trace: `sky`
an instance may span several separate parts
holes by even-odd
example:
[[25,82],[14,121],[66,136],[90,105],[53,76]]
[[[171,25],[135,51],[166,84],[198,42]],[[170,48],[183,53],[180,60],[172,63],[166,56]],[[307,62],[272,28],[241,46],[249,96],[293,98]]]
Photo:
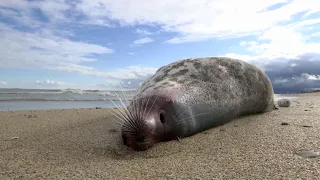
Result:
[[11,0],[0,0],[0,88],[49,88],[62,89],[66,88],[85,89],[110,89],[118,87],[129,88],[135,88],[148,77],[154,74],[157,69],[172,62],[186,58],[217,56],[222,56],[240,59],[256,65],[266,73],[272,81],[275,91],[292,91],[307,88],[320,88],[320,0],[266,0],[262,1],[250,0],[173,0],[167,1],[157,0]]

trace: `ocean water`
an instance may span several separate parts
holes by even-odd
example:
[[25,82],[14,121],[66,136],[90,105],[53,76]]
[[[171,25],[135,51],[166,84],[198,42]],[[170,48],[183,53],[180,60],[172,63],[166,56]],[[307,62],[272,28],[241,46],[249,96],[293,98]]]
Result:
[[135,92],[134,90],[114,91],[92,90],[66,89],[0,89],[0,111],[31,110],[59,109],[86,108],[93,108],[98,107],[107,108],[111,108],[123,105],[119,98],[122,99],[124,104],[127,105],[128,101],[134,96]]
[[[94,108],[99,107],[106,108],[123,107],[123,104],[127,105],[130,99],[135,95],[136,91],[132,90],[118,91],[89,90],[69,89],[61,90],[63,89],[0,89],[0,111],[32,110],[62,109],[85,108]],[[275,94],[274,98],[276,103],[276,101],[281,98],[284,97],[291,99],[295,99],[294,95],[290,96],[287,95],[283,96],[279,94]],[[118,100],[120,98],[122,102]]]

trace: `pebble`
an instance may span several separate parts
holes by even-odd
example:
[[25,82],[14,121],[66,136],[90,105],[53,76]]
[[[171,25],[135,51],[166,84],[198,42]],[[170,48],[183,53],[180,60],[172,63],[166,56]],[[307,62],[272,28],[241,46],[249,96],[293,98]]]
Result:
[[38,117],[34,114],[29,115],[26,117],[30,118],[33,118]]
[[19,138],[19,137],[11,137],[10,140],[20,139]]
[[313,158],[320,156],[320,152],[308,151],[303,151],[296,153],[296,154],[302,157]]
[[279,99],[278,102],[279,107],[289,107],[291,104],[291,100],[290,99],[282,98],[283,99]]

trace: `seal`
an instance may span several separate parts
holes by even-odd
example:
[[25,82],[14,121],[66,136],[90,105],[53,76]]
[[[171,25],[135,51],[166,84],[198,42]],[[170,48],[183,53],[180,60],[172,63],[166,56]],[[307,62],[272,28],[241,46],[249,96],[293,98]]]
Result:
[[156,143],[190,136],[202,131],[224,124],[237,117],[252,114],[269,112],[274,109],[274,91],[270,80],[267,75],[255,66],[244,61],[225,57],[208,57],[204,58],[183,59],[164,66],[157,70],[155,74],[146,80],[138,89],[136,94],[122,114],[123,123],[121,129],[122,143],[131,149],[139,151],[146,150]]

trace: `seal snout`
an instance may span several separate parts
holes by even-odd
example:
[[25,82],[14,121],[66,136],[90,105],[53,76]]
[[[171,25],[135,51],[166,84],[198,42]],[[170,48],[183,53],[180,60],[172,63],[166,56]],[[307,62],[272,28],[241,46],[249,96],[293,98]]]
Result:
[[153,143],[152,139],[147,137],[148,136],[137,136],[127,135],[123,134],[122,136],[123,144],[134,150],[139,151],[145,150],[149,148],[153,145]]
[[156,143],[165,140],[165,127],[168,122],[170,122],[171,113],[170,112],[170,108],[172,103],[171,99],[165,96],[161,96],[157,95],[159,96],[145,97],[142,99],[135,100],[128,109],[128,114],[127,118],[122,126],[122,131],[121,135],[123,144],[133,150],[140,151],[147,150]]
[[149,125],[143,120],[140,121],[136,120],[137,123],[132,126],[126,125],[123,127],[122,134],[122,140],[123,144],[133,150],[140,151],[145,150],[151,147],[154,143],[153,127]]

